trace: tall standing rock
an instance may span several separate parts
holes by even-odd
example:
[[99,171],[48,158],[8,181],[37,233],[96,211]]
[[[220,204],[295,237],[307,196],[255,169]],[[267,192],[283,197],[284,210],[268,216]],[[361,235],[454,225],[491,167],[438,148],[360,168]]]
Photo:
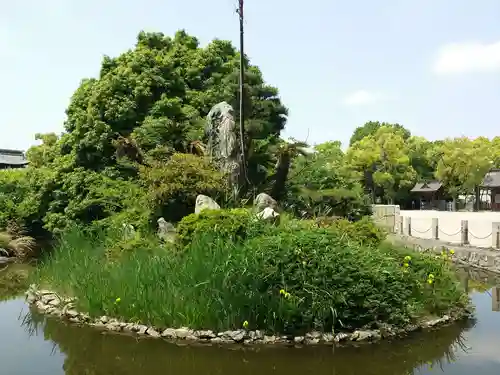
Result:
[[229,184],[232,191],[233,198],[236,199],[243,184],[242,161],[242,156],[238,141],[232,106],[226,102],[222,102],[213,106],[207,116],[207,123],[205,131],[208,140],[206,152],[219,167],[221,171],[228,174]]

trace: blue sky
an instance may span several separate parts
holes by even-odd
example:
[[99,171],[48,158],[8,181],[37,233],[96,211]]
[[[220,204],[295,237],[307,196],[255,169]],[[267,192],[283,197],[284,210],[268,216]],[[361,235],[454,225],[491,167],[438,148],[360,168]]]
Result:
[[[352,0],[348,1],[326,0],[246,0],[246,52],[254,64],[260,66],[267,82],[278,87],[283,101],[291,110],[285,135],[316,143],[328,140],[347,142],[354,128],[369,120],[399,122],[416,134],[432,139],[465,135],[473,137],[499,135],[500,85],[500,0]],[[169,35],[182,28],[205,44],[214,38],[238,40],[238,19],[234,11],[237,0],[143,0],[139,1],[107,0],[24,0],[0,5],[0,148],[26,148],[33,144],[35,132],[61,132],[65,109],[73,92],[82,78],[97,75],[103,53],[114,56],[133,46],[139,30],[161,31]]]

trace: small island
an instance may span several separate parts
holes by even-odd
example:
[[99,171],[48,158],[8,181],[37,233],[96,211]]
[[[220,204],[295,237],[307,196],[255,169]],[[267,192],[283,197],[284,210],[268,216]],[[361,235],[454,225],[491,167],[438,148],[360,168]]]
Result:
[[[114,58],[104,56],[98,77],[83,80],[69,102],[64,134],[36,134],[41,143],[28,149],[23,167],[0,170],[0,255],[6,259],[37,259],[26,297],[33,307],[48,315],[107,330],[159,338],[220,343],[270,343],[309,344],[379,340],[469,317],[469,302],[452,268],[453,251],[438,254],[414,251],[386,242],[386,231],[373,220],[371,209],[373,202],[411,204],[410,189],[417,181],[436,174],[450,191],[460,176],[453,176],[431,157],[451,158],[449,141],[432,142],[413,136],[400,124],[370,122],[356,130],[346,151],[337,140],[315,145],[280,137],[289,113],[279,97],[277,89],[265,83],[261,70],[245,59],[244,115],[239,112],[238,92],[239,54],[229,41],[215,40],[205,47],[183,30],[170,37],[157,33],[140,32],[135,47]],[[474,142],[470,149],[491,150],[483,137]]]

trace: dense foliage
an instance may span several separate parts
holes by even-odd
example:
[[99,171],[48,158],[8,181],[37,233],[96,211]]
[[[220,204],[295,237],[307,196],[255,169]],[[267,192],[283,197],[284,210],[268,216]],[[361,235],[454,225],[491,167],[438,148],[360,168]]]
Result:
[[[91,235],[78,231],[67,232],[61,239],[55,252],[42,267],[37,277],[38,282],[46,283],[60,292],[78,297],[79,308],[95,316],[107,315],[162,327],[188,326],[194,328],[221,330],[240,328],[246,320],[251,328],[274,332],[294,334],[314,329],[325,331],[357,328],[385,323],[400,325],[408,324],[423,316],[443,313],[463,305],[464,297],[448,264],[444,260],[380,244],[383,234],[366,218],[362,224],[343,222],[341,230],[336,226],[319,228],[305,220],[289,219],[275,226],[252,220],[251,213],[240,210],[225,211],[208,212],[199,217],[189,216],[181,222],[182,235],[177,244],[165,246],[152,242],[131,240],[135,245],[134,251],[124,251],[118,263],[108,258],[109,247],[122,240],[117,234]],[[378,235],[369,242],[358,240],[367,231]]]

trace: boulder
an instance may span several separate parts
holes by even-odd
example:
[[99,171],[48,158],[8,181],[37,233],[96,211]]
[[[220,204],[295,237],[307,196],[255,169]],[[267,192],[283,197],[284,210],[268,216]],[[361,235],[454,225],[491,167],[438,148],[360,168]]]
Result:
[[257,212],[261,212],[266,208],[271,207],[274,211],[278,211],[278,205],[275,199],[274,199],[269,195],[265,193],[261,193],[257,195],[257,196],[254,200],[254,207]]
[[198,195],[196,199],[195,212],[195,214],[199,214],[201,211],[206,210],[220,210],[221,207],[211,198],[207,196],[203,195]]
[[168,222],[162,217],[160,217],[157,222],[158,224],[158,229],[157,234],[159,238],[165,241],[170,242],[175,242],[176,236],[176,230],[173,224],[169,222]]
[[257,218],[261,220],[269,221],[273,221],[277,219],[279,217],[279,213],[278,213],[273,209],[270,207],[266,207],[265,209],[257,214]]

